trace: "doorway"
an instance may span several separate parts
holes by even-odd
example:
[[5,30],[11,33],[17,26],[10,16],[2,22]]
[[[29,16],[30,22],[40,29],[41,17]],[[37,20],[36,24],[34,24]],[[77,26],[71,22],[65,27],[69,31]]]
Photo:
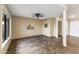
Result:
[[62,37],[62,21],[58,21],[58,37]]

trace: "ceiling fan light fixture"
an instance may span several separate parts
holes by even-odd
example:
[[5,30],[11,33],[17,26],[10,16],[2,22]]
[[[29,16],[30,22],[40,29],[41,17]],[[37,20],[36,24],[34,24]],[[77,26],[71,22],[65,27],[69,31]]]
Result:
[[44,16],[40,13],[36,13],[31,15],[35,16],[33,17],[39,18]]

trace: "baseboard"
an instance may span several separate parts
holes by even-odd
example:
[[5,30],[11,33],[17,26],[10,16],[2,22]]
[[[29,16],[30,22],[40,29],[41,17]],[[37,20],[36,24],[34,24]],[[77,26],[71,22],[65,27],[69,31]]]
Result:
[[12,40],[19,39],[23,39],[33,37],[40,36],[42,35],[34,35],[34,36],[22,37],[17,38],[13,38]]
[[53,38],[51,37],[57,38],[54,36],[48,36],[41,34],[42,35],[38,35],[26,37],[15,38],[11,40],[20,39],[24,39],[32,37],[43,36],[47,37],[48,38]]
[[42,35],[48,38],[53,38],[51,37],[56,38],[55,36],[50,36]]
[[[57,35],[60,37],[62,37],[62,35]],[[72,36],[70,35],[65,35],[68,36]]]
[[67,35],[67,36],[79,38],[78,36]]
[[67,36],[79,38],[78,36],[67,35]]

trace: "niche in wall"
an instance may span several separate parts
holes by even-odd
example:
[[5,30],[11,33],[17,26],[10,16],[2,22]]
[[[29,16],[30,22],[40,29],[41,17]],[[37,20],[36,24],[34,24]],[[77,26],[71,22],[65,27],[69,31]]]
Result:
[[48,24],[44,24],[44,27],[47,28],[48,26]]

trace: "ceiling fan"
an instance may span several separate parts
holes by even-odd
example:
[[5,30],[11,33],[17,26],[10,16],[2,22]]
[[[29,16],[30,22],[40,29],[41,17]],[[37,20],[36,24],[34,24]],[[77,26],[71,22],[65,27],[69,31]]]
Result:
[[41,18],[39,17],[44,17],[44,15],[40,13],[36,13],[32,14],[34,16],[32,17]]

